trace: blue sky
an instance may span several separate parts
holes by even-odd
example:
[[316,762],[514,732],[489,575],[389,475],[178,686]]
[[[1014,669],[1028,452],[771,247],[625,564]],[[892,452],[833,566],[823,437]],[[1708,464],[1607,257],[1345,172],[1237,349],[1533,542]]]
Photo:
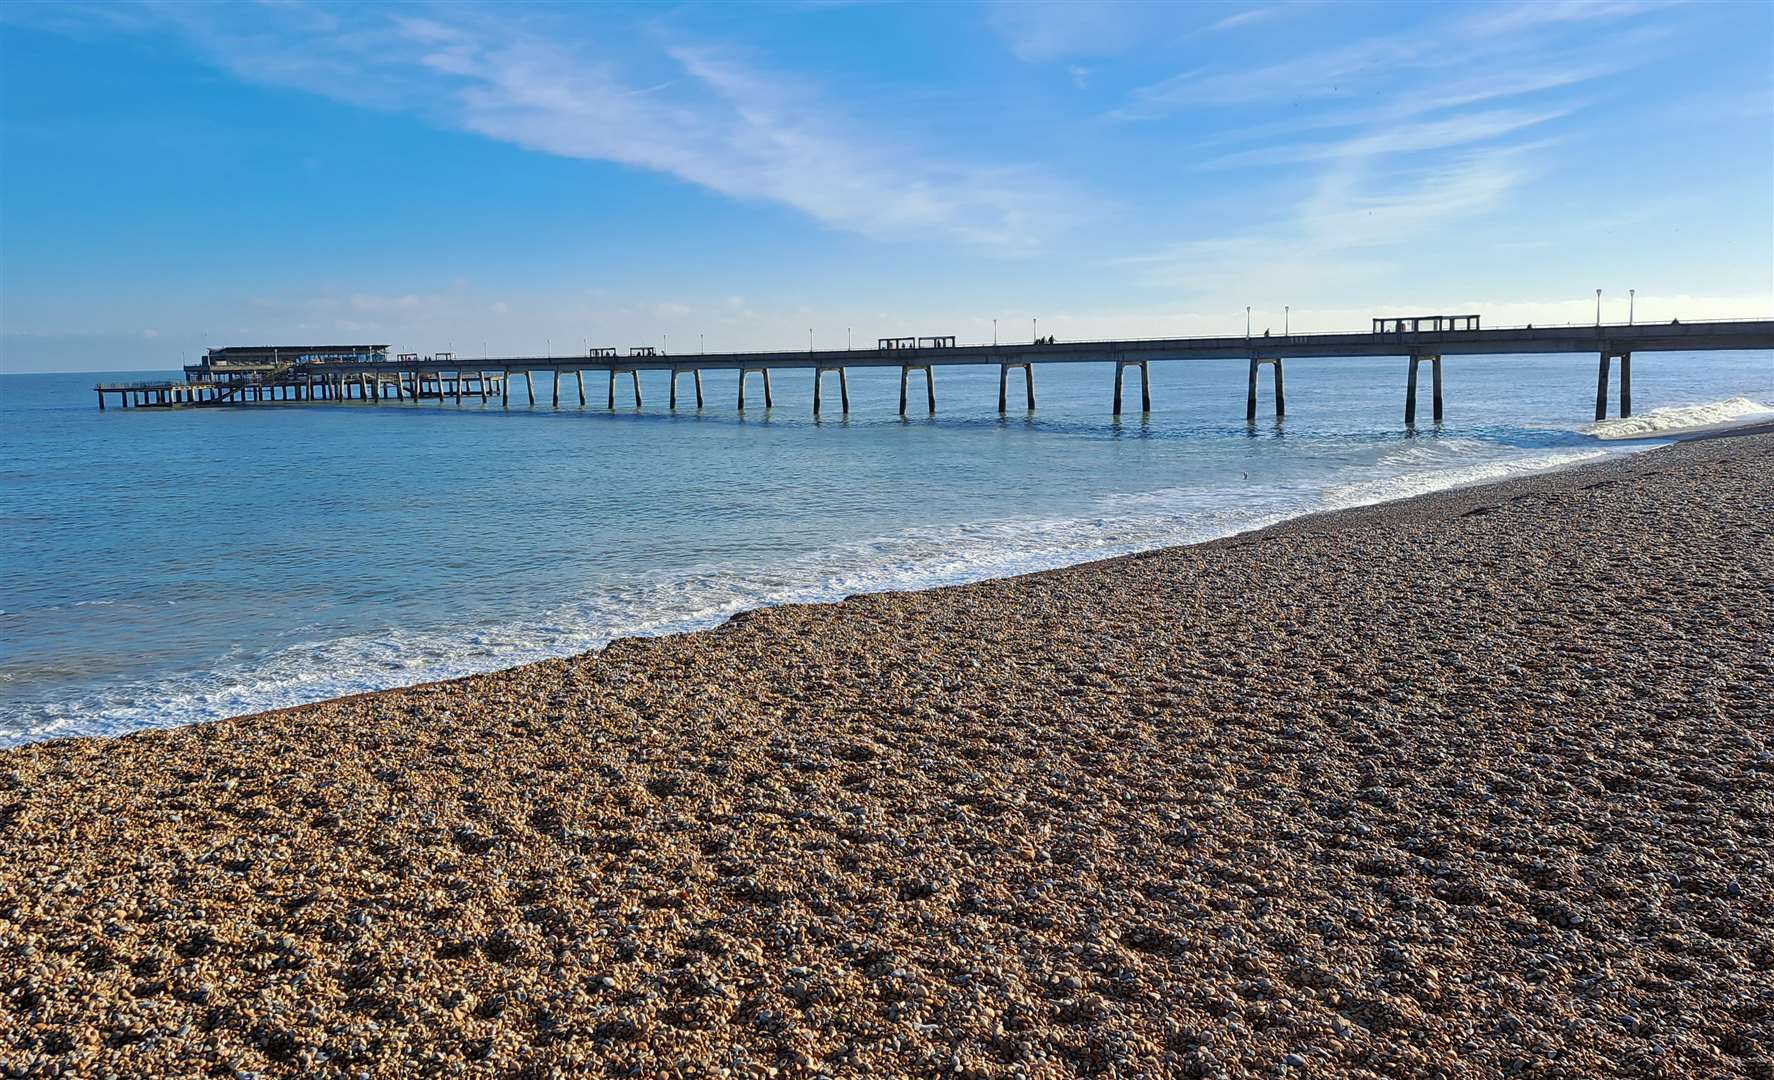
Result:
[[1242,331],[1246,304],[1259,324],[1341,330],[1388,312],[1480,311],[1493,323],[1587,321],[1599,286],[1615,319],[1635,288],[1639,318],[1774,314],[1774,5],[1623,3],[1444,5],[1204,4],[333,5],[282,0],[256,4],[9,4],[0,15],[0,363],[6,370],[168,368],[207,345],[350,339],[422,351],[529,353],[665,342],[668,350],[797,346],[930,333],[1027,339],[1032,317],[1061,338]]

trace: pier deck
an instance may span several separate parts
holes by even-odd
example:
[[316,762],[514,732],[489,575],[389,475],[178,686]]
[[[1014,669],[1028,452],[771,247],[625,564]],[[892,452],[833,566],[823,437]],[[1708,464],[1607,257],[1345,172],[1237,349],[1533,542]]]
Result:
[[[1131,368],[1140,374],[1142,408],[1150,409],[1150,362],[1239,359],[1250,361],[1246,417],[1256,417],[1258,374],[1264,365],[1273,368],[1277,416],[1285,413],[1284,360],[1396,356],[1408,360],[1405,422],[1415,421],[1417,375],[1421,362],[1432,364],[1435,420],[1443,418],[1442,359],[1447,356],[1571,353],[1599,357],[1596,419],[1604,418],[1612,362],[1619,361],[1620,415],[1630,415],[1630,366],[1633,353],[1774,349],[1774,319],[1478,329],[1475,316],[1445,319],[1461,329],[1406,330],[1428,320],[1377,320],[1373,332],[952,345],[954,338],[884,339],[882,348],[667,354],[648,348],[619,357],[613,349],[592,349],[587,356],[421,357],[411,354],[389,359],[385,351],[309,357],[218,379],[189,377],[185,382],[99,384],[96,388],[101,410],[110,394],[125,406],[240,406],[279,401],[480,399],[496,395],[508,406],[511,376],[523,378],[528,404],[536,404],[535,374],[552,376],[551,402],[560,405],[560,376],[574,375],[577,402],[585,405],[584,372],[608,373],[610,407],[614,407],[618,375],[632,377],[636,404],[641,404],[638,372],[672,372],[671,408],[677,406],[677,375],[718,369],[741,372],[740,408],[744,408],[745,375],[763,373],[765,406],[771,407],[770,370],[812,370],[816,373],[814,407],[818,411],[823,373],[839,373],[845,412],[849,401],[843,374],[849,369],[898,369],[901,379],[900,412],[906,412],[905,382],[912,372],[924,373],[930,410],[935,411],[934,367],[996,365],[1000,368],[1000,411],[1006,408],[1009,371],[1023,369],[1029,409],[1035,408],[1034,371],[1039,365],[1063,363],[1114,363],[1113,412],[1120,414],[1124,374]],[[695,400],[703,403],[699,376]]]

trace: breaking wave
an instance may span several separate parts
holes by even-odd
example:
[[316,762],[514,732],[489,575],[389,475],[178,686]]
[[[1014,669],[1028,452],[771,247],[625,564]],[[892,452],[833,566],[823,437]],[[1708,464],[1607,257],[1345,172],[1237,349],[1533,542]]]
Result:
[[1698,434],[1727,429],[1745,424],[1774,420],[1774,408],[1745,397],[1733,398],[1701,404],[1657,408],[1635,416],[1602,420],[1581,428],[1582,433],[1607,441],[1653,438]]

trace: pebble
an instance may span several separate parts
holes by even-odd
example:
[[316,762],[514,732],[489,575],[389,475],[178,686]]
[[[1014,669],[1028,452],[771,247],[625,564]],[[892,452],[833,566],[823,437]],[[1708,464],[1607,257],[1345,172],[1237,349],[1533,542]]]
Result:
[[761,1076],[1379,1075],[1731,1075],[1765,1069],[1774,1018],[1758,1010],[1774,929],[1741,884],[1762,871],[1774,806],[1766,746],[1774,672],[1765,585],[1774,575],[1774,436],[1749,436],[1665,448],[1577,469],[1303,520],[1219,542],[975,585],[763,610],[707,633],[619,641],[597,654],[195,727],[0,750],[0,1066],[34,1075],[506,1075]]

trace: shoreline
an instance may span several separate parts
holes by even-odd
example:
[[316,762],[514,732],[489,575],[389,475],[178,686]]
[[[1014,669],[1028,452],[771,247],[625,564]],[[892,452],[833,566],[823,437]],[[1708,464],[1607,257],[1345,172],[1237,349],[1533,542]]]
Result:
[[[517,672],[536,665],[573,661],[596,656],[623,641],[641,641],[714,632],[734,621],[775,609],[840,605],[858,597],[939,591],[1032,577],[1083,567],[1112,564],[1162,552],[1194,549],[1257,536],[1294,525],[1356,514],[1383,512],[1422,500],[1601,466],[1689,442],[1742,437],[1774,433],[1774,420],[1722,429],[1664,436],[1647,435],[1622,442],[1668,442],[1664,445],[1624,453],[1601,443],[1599,448],[1612,455],[1599,461],[1577,461],[1529,471],[1513,477],[1481,480],[1422,493],[1352,506],[1312,511],[1275,523],[1188,544],[1168,545],[1028,571],[930,587],[868,590],[832,600],[763,605],[739,611],[713,624],[693,629],[616,637],[602,647],[560,657],[535,660],[496,669],[359,692],[232,716],[191,722],[195,724],[217,723],[253,717],[282,715],[318,706]],[[123,738],[150,731],[176,730],[191,723],[164,728],[146,728],[112,734],[68,736],[38,741],[43,742],[88,738],[105,739]]]
[[328,704],[521,671],[537,664],[573,661],[597,655],[618,642],[705,633],[716,630],[734,620],[777,608],[841,604],[861,596],[935,591],[1016,579],[1145,556],[1156,552],[1187,549],[1260,534],[1300,522],[1352,513],[1371,512],[1441,495],[1606,464],[1610,460],[1654,452],[1663,446],[1628,451],[1621,448],[1621,443],[1650,442],[1677,445],[1684,442],[1755,435],[1774,431],[1774,419],[1687,434],[1647,435],[1616,441],[1598,441],[1596,449],[1610,456],[1600,461],[1576,461],[1528,470],[1514,476],[1466,482],[1428,492],[1343,507],[1311,511],[1279,521],[1219,537],[1183,544],[1172,544],[1013,573],[939,585],[872,589],[833,599],[764,604],[740,610],[713,623],[654,634],[626,634],[613,638],[602,647],[473,672],[324,697],[309,701],[229,715],[105,733],[50,736],[1,747],[0,751],[72,739],[111,739],[259,716],[279,715]]
[[1522,477],[1301,517],[1225,538],[957,586],[757,609],[693,634],[621,639],[592,654],[178,728],[32,743],[0,753],[0,963],[0,1071],[390,1076],[419,1072],[848,1075],[1730,1075],[1774,1073],[1774,1019],[1754,989],[1774,950],[1768,822],[1774,815],[1774,649],[1764,588],[1774,577],[1774,432],[1689,442]]

